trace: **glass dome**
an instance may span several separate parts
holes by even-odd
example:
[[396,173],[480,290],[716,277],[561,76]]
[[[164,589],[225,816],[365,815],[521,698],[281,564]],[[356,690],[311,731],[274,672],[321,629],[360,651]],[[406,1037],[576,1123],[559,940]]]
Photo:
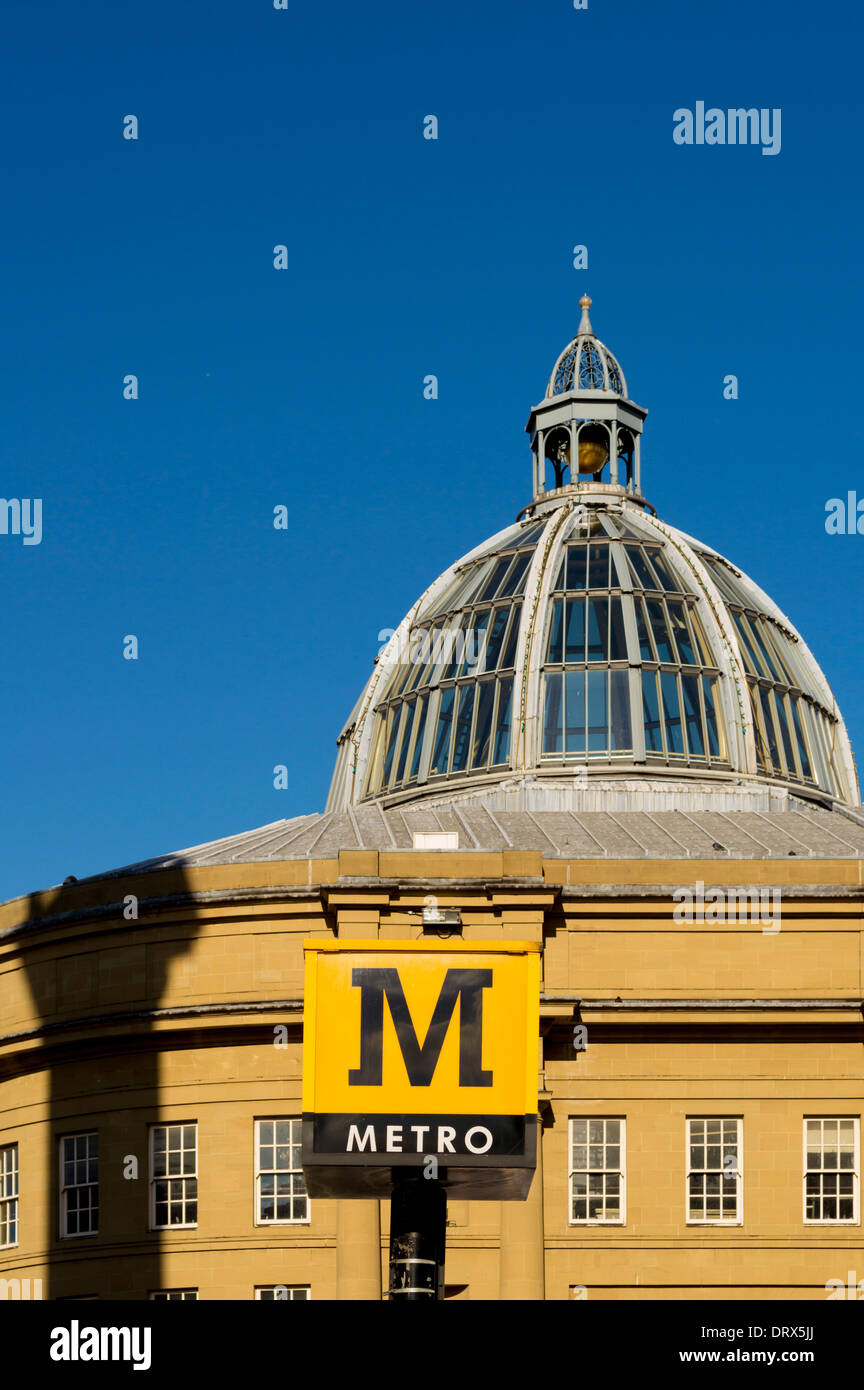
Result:
[[[383,651],[341,735],[328,811],[357,804],[466,799],[513,809],[604,808],[764,808],[773,793],[806,795],[858,805],[858,784],[849,740],[830,687],[803,639],[765,592],[712,548],[659,521],[641,494],[639,437],[647,412],[627,398],[626,382],[615,358],[593,334],[585,294],[578,334],[556,361],[544,400],[532,410],[527,427],[534,459],[534,500],[525,510],[526,520],[503,530],[445,571],[416,602]],[[604,456],[582,459],[582,416],[607,430]],[[560,454],[554,488],[546,490],[546,463]],[[626,482],[618,483],[621,459],[626,461]]]
[[543,514],[496,536],[444,573],[416,604],[386,648],[342,737],[330,809],[357,801],[401,801],[466,791],[530,773],[534,779],[621,775],[651,778],[770,782],[854,803],[857,791],[848,739],[827,682],[805,644],[765,593],[716,552],[658,521],[627,499],[548,503]]

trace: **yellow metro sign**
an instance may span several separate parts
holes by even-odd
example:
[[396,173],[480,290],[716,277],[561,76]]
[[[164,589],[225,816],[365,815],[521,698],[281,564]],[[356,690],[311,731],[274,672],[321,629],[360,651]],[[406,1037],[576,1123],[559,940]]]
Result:
[[540,948],[532,943],[441,942],[425,939],[414,941],[305,941],[306,969],[303,1098],[303,1166],[312,1196],[385,1196],[391,1188],[393,1167],[423,1166],[434,1157],[440,1180],[452,1190],[476,1197],[514,1198],[526,1196],[536,1159],[537,1066]]

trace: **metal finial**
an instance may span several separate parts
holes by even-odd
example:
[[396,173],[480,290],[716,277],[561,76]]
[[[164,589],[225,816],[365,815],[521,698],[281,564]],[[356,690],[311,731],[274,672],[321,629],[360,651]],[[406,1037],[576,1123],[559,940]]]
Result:
[[593,335],[593,331],[589,316],[589,309],[592,303],[591,298],[586,294],[580,298],[579,303],[582,310],[582,315],[578,331],[578,335],[587,334]]

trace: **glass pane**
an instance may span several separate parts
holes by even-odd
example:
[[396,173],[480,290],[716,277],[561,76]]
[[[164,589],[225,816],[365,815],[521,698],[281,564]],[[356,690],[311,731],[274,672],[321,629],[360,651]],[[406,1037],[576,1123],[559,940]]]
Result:
[[400,751],[394,784],[402,783],[410,744],[415,708],[413,701],[406,706],[406,710],[403,733],[400,747]]
[[696,665],[696,659],[690,637],[685,608],[687,607],[680,601],[668,600],[667,605],[673,634],[678,651],[680,661],[687,665]]
[[605,542],[592,542],[589,548],[588,581],[588,589],[604,589],[609,587],[609,544]]
[[505,650],[500,665],[500,669],[510,669],[514,668],[519,631],[521,608],[521,603],[515,603],[513,609]]
[[590,598],[589,605],[587,643],[587,661],[603,661],[608,660],[608,599]]
[[646,561],[641,547],[635,545],[627,544],[625,549],[634,578],[634,588],[656,589],[659,585]]
[[771,695],[781,735],[782,744],[786,762],[787,773],[793,779],[798,777],[787,716],[786,704],[783,695],[775,690]]
[[461,621],[459,617],[447,618],[443,626],[437,626],[432,630],[428,646],[428,661],[419,685],[434,684],[442,678],[446,670],[455,668],[453,658],[457,654]]
[[459,609],[469,603],[485,578],[491,571],[494,562],[489,557],[474,562],[454,577],[452,582],[435,604],[434,612],[424,616],[436,616]]
[[568,590],[578,590],[586,588],[587,546],[582,545],[578,546],[568,547],[566,561],[566,586]]
[[675,577],[663,552],[652,549],[649,552],[652,567],[656,573],[663,589],[673,592],[681,592],[682,584]]
[[704,743],[702,729],[702,720],[697,676],[683,674],[681,680],[688,748],[691,756],[700,758],[704,757]]
[[454,678],[463,660],[465,648],[465,633],[471,621],[470,614],[465,614],[459,619],[458,626],[455,622],[447,631],[447,640],[445,648],[445,660],[440,679],[445,680]]
[[478,602],[495,597],[510,566],[515,557],[511,553],[500,558],[493,568],[491,573],[474,600]]
[[766,736],[771,759],[775,769],[779,771],[782,767],[773,717],[769,692],[761,686],[757,687],[763,718],[763,729]]
[[387,747],[384,764],[383,783],[385,787],[389,784],[397,743],[397,737],[400,730],[403,710],[402,706],[397,706],[389,715],[390,722],[389,727]]
[[496,669],[503,645],[510,609],[506,606],[495,609],[490,627],[485,652],[485,662],[481,668],[491,672]]
[[567,625],[565,655],[566,663],[583,662],[585,659],[585,601],[582,597],[574,599],[568,599],[566,606]]
[[499,682],[499,692],[497,712],[496,734],[493,755],[493,764],[498,765],[508,762],[510,753],[510,736],[513,678],[509,677]]
[[412,664],[406,659],[395,665],[383,698],[389,699],[397,694],[401,693],[413,672]]
[[780,678],[781,682],[791,685],[796,685],[797,681],[792,663],[789,657],[789,642],[775,625],[763,617],[760,621],[760,629],[763,642],[769,647],[774,663],[781,674]]
[[627,648],[621,598],[616,596],[610,600],[610,631],[609,654],[610,660],[627,660]]
[[758,619],[752,619],[750,625],[765,665],[772,678],[779,682],[784,684],[784,674],[771,649],[764,639],[762,631],[762,625]]
[[496,684],[494,680],[488,680],[480,683],[476,725],[473,743],[471,763],[472,768],[485,766],[488,762],[493,710]]
[[611,742],[611,748],[618,751],[633,749],[630,705],[630,689],[629,672],[625,670],[613,670],[609,673],[610,687]]
[[641,656],[643,660],[651,661],[656,660],[648,631],[643,601],[639,598],[634,598],[634,605]]
[[550,625],[550,633],[547,654],[547,662],[555,664],[561,663],[563,658],[563,614],[564,602],[561,598],[553,601]]
[[529,566],[534,554],[533,550],[528,550],[518,555],[513,565],[499,591],[498,596],[511,596],[518,591],[522,591]]
[[703,630],[696,610],[692,605],[688,605],[688,615],[691,631],[695,640],[695,645],[699,660],[703,665],[712,666],[716,664]]
[[642,680],[643,717],[644,721],[646,749],[650,752],[663,753],[663,748],[656,679],[656,674],[652,672],[642,671]]
[[795,734],[803,775],[806,780],[813,780],[813,775],[798,709],[798,697],[789,696]]
[[745,664],[748,674],[759,676],[766,674],[756,651],[754,642],[744,615],[731,610],[733,618],[740,637]]
[[667,624],[663,606],[659,600],[646,600],[646,607],[658,655],[659,662],[673,663],[677,660]]
[[683,740],[680,715],[677,678],[673,672],[662,672],[660,678],[664,712],[667,748],[670,754],[683,752]]
[[606,751],[608,743],[607,673],[603,671],[588,671],[588,752]]
[[483,669],[488,625],[492,609],[486,609],[475,612],[469,620],[464,633],[464,648],[459,671],[460,676],[476,674]]
[[547,754],[560,754],[562,750],[562,677],[560,673],[547,673],[545,677],[545,697],[543,751]]
[[467,766],[476,687],[474,684],[460,688],[452,764],[452,771],[463,771]]
[[455,692],[453,688],[449,688],[442,693],[435,738],[435,743],[430,770],[433,774],[446,772],[448,756],[453,707]]
[[734,577],[719,558],[700,551],[700,557],[708,569],[711,576],[725,598],[735,603],[740,603],[748,601],[742,590],[737,587],[734,582]]
[[539,522],[529,525],[518,532],[514,543],[520,548],[527,545],[535,546],[543,532],[548,521],[548,517],[545,518]]
[[717,719],[714,698],[714,692],[715,682],[712,678],[702,677],[701,682],[705,709],[708,745],[709,751],[712,757],[720,757],[720,748]]
[[382,761],[382,744],[386,730],[387,716],[386,711],[377,715],[374,733],[373,746],[369,763],[369,770],[367,778],[367,792],[376,791],[380,789],[383,772]]
[[417,727],[409,774],[409,780],[413,780],[417,776],[423,743],[428,705],[428,696],[421,696],[418,703]]
[[567,672],[566,679],[566,753],[585,753],[585,671]]
[[413,692],[424,678],[425,669],[428,662],[431,640],[428,631],[419,627],[412,628],[409,637],[409,649],[411,657],[411,674],[404,687],[404,693]]

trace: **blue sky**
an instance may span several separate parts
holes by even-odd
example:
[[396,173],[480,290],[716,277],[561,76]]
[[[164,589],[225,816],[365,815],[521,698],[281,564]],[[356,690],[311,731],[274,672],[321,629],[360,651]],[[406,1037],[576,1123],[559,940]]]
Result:
[[[864,487],[856,387],[862,370],[860,7],[847,4],[594,0],[577,12],[570,0],[349,3],[121,3],[2,5],[3,255],[0,267],[0,496],[43,498],[43,543],[0,535],[3,767],[0,899],[324,806],[338,733],[370,669],[380,629],[394,626],[422,589],[456,557],[505,525],[531,497],[525,420],[578,321],[578,297],[589,290],[595,331],[620,358],[634,399],[647,408],[643,487],[661,517],[716,546],[772,594],[806,638],[829,676],[857,749],[864,748],[859,638],[864,536],[826,536],[825,501]],[[675,145],[672,112],[702,100],[709,106],[782,109],[782,150]],[[422,399],[425,374],[439,376],[439,400]],[[124,635],[139,637],[139,660],[122,659]],[[723,400],[725,374],[739,376],[739,400]],[[425,115],[439,116],[439,140],[422,139]],[[139,117],[139,140],[123,140],[124,115]],[[573,245],[588,246],[588,270],[572,269]],[[126,374],[139,376],[139,400],[122,399]],[[288,270],[273,270],[274,245],[288,246]],[[271,525],[277,504],[289,507],[287,532]],[[274,765],[288,766],[288,788],[273,789]]]

